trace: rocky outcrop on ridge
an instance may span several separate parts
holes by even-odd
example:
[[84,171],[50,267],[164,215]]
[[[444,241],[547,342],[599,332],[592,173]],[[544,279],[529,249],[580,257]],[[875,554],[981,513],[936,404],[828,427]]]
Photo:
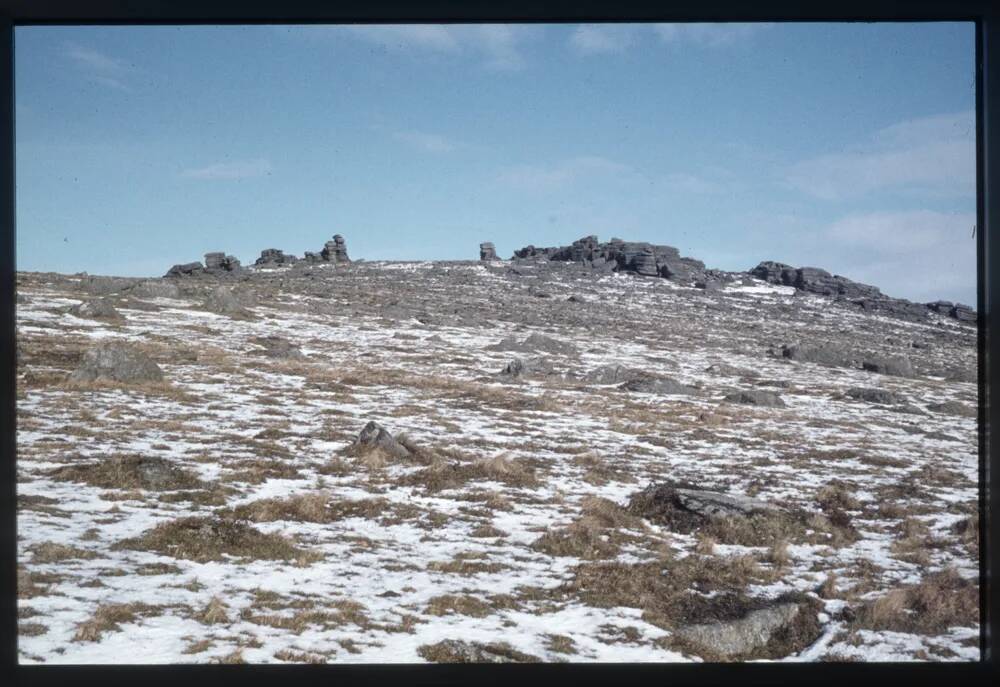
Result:
[[602,272],[622,271],[635,273],[644,276],[658,276],[686,283],[693,283],[699,280],[704,281],[707,273],[704,263],[695,259],[681,256],[677,248],[643,242],[627,242],[618,238],[612,238],[609,242],[599,243],[597,235],[591,235],[573,242],[570,246],[540,248],[530,245],[514,252],[513,261],[533,260],[564,261],[579,263]]
[[750,275],[769,283],[793,287],[797,290],[833,298],[871,312],[882,313],[912,321],[924,321],[930,312],[948,316],[963,322],[975,323],[977,319],[975,311],[968,306],[944,301],[922,304],[883,295],[878,287],[856,282],[839,275],[832,275],[825,270],[812,267],[796,267],[772,261],[764,261],[750,271]]

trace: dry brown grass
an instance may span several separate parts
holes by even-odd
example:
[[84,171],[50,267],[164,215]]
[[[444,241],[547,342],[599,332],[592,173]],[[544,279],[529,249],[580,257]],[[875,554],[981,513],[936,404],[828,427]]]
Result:
[[[318,608],[312,601],[298,600],[266,593],[258,595],[252,606],[243,610],[240,615],[241,620],[299,634],[312,627],[318,627],[325,630],[338,628],[348,625],[354,625],[365,630],[379,627],[371,622],[367,614],[367,610],[363,604],[345,599],[331,601]],[[257,611],[263,610],[274,611],[262,613]],[[288,610],[294,611],[289,615]]]
[[566,635],[550,634],[546,634],[545,637],[546,642],[545,646],[548,651],[553,653],[568,654],[578,654],[575,642],[572,638]]
[[[644,621],[670,630],[682,624],[705,622],[739,617],[754,605],[745,593],[750,584],[767,581],[766,575],[752,558],[747,556],[725,558],[691,555],[679,561],[666,556],[657,561],[637,564],[612,563],[585,563],[576,568],[573,579],[565,585],[565,591],[579,596],[583,602],[601,608],[624,606],[642,609]],[[718,593],[710,599],[696,593]]]
[[471,595],[455,595],[447,594],[437,596],[430,599],[425,607],[424,612],[431,615],[440,616],[455,614],[480,618],[485,617],[495,612],[493,606]]
[[33,553],[32,562],[36,564],[56,563],[68,560],[81,559],[92,559],[97,556],[94,552],[74,546],[52,542],[43,542],[32,546],[27,549]]
[[159,607],[138,602],[130,603],[105,604],[98,606],[92,617],[78,626],[73,641],[92,642],[99,641],[105,632],[116,632],[121,630],[121,625],[135,622],[138,618],[155,614],[159,611]]
[[475,642],[469,643],[446,640],[430,645],[421,645],[416,652],[429,663],[464,663],[497,662],[531,663],[540,662],[539,658],[513,649],[508,643],[504,642],[484,644]]
[[167,460],[156,457],[133,455],[118,455],[108,457],[96,463],[75,464],[55,469],[48,474],[55,479],[60,480],[82,482],[92,486],[108,489],[132,490],[137,489],[162,490],[194,490],[204,488],[205,484],[190,471],[176,466]]
[[979,589],[976,580],[962,578],[953,567],[927,575],[919,584],[893,590],[863,605],[857,613],[853,629],[883,630],[931,635],[940,634],[955,626],[975,626],[980,622]]
[[480,552],[460,552],[448,561],[433,561],[427,564],[427,569],[431,571],[467,576],[485,573],[495,573],[510,567],[506,565],[483,560],[488,556]]
[[522,488],[534,488],[540,483],[532,469],[525,466],[522,461],[514,460],[502,454],[491,458],[481,459],[466,463],[438,460],[427,467],[404,476],[401,481],[404,485],[419,486],[430,492],[434,492],[461,487],[469,482],[484,481],[496,481],[511,487]]
[[274,658],[286,662],[292,663],[315,664],[325,664],[328,662],[326,657],[315,654],[301,652],[297,652],[287,649],[282,649],[274,653]]
[[217,596],[213,596],[207,605],[197,614],[196,618],[201,622],[208,625],[229,623],[228,607],[223,600]]
[[129,549],[151,551],[177,558],[194,560],[200,562],[225,560],[227,556],[248,559],[284,560],[303,565],[316,560],[316,556],[303,551],[282,536],[262,533],[243,521],[215,516],[211,517],[199,517],[195,516],[161,523],[138,537],[124,540],[114,545],[113,549]]

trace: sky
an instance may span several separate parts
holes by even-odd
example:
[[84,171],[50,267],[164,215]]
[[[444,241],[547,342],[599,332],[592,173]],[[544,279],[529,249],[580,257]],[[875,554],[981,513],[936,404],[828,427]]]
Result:
[[493,241],[501,258],[526,245],[564,245],[589,234],[672,245],[715,268],[744,271],[765,260],[820,267],[915,301],[946,299],[975,305],[975,120],[974,25],[970,23],[703,24],[81,27],[16,27],[15,34],[17,269],[137,276],[161,276],[172,264],[199,260],[208,251],[226,251],[251,264],[263,248],[316,252],[335,232],[345,236],[350,257],[374,260],[477,259],[479,242]]

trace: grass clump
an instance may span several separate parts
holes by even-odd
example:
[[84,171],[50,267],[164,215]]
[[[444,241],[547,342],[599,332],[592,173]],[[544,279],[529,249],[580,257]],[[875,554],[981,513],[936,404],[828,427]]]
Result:
[[429,662],[434,663],[534,663],[541,662],[539,658],[516,650],[505,642],[490,643],[468,642],[457,640],[444,640],[438,643],[419,646],[416,653]]
[[133,455],[111,456],[99,462],[62,467],[51,472],[50,476],[58,480],[82,482],[92,486],[109,489],[133,490],[138,489],[164,491],[201,489],[206,485],[190,471],[173,465],[170,461],[157,457]]
[[852,625],[854,629],[865,629],[879,631],[892,631],[932,635],[940,634],[955,626],[976,626],[980,621],[979,588],[976,580],[963,578],[953,567],[927,575],[919,584],[893,590],[864,604],[858,612]]
[[99,605],[92,617],[78,626],[73,641],[84,642],[94,642],[99,641],[105,632],[115,632],[121,630],[121,625],[135,622],[139,617],[149,615],[158,610],[158,607],[138,602],[127,604],[121,603]]
[[44,542],[32,546],[28,549],[33,553],[32,563],[39,564],[44,564],[60,562],[67,560],[80,559],[91,559],[96,557],[95,553],[91,551],[70,545],[61,544],[52,542]]
[[124,540],[114,545],[112,549],[127,549],[151,551],[176,558],[193,560],[198,562],[219,561],[229,557],[257,560],[290,560],[303,564],[314,561],[315,557],[300,549],[287,539],[279,535],[260,532],[242,520],[217,517],[202,517],[194,516],[162,523],[138,537]]

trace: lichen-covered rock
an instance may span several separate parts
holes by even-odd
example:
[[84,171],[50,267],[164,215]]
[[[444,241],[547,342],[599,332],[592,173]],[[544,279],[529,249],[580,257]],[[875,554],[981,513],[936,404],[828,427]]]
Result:
[[742,617],[731,620],[689,625],[678,628],[673,635],[678,638],[713,655],[728,659],[740,657],[750,657],[767,646],[779,633],[790,628],[800,615],[810,613],[814,616],[810,625],[816,626],[815,610],[806,605],[789,601],[751,611]]
[[126,383],[159,382],[164,379],[160,367],[142,351],[132,344],[114,341],[99,344],[85,352],[78,368],[72,372],[69,379],[74,382],[108,381]]

